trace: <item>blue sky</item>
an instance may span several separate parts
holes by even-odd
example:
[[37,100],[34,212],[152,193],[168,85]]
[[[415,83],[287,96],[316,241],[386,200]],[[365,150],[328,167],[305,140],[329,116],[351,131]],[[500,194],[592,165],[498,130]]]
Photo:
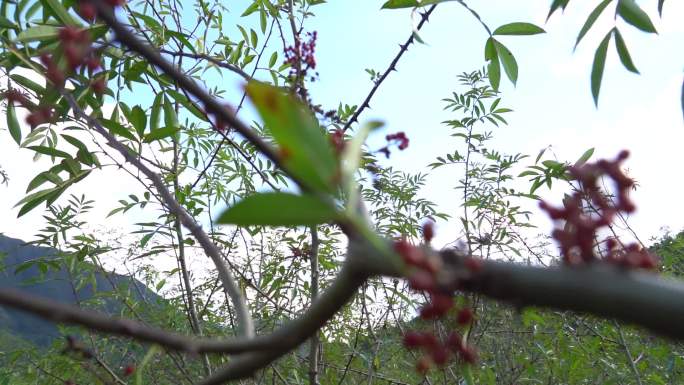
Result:
[[[575,37],[594,2],[573,1],[564,14],[557,13],[545,24],[548,2],[536,0],[489,0],[486,6],[472,5],[492,28],[515,20],[537,23],[548,31],[546,35],[500,38],[516,55],[520,70],[517,88],[503,81],[503,105],[516,111],[506,116],[510,126],[495,130],[494,146],[502,152],[534,154],[550,145],[560,160],[574,160],[589,147],[596,147],[597,156],[613,157],[623,147],[634,153],[627,165],[641,186],[635,197],[640,209],[630,222],[643,237],[657,234],[662,225],[677,230],[684,228],[684,203],[679,197],[684,186],[679,175],[684,128],[679,102],[684,64],[684,22],[684,1],[666,0],[663,20],[656,15],[656,0],[639,2],[651,16],[659,31],[659,36],[643,34],[617,20],[642,76],[637,76],[623,70],[611,46],[598,109],[594,107],[589,88],[589,72],[594,51],[599,40],[614,25],[610,7],[574,53],[573,48]],[[412,141],[405,152],[395,152],[390,161],[393,166],[412,172],[424,171],[435,156],[452,151],[457,142],[448,140],[448,131],[440,122],[453,116],[443,111],[441,99],[458,90],[457,74],[478,69],[483,65],[483,47],[487,35],[477,21],[456,2],[440,4],[421,34],[427,44],[412,46],[399,63],[398,72],[391,74],[371,103],[372,109],[364,113],[361,120],[380,119],[387,123],[386,132],[405,131]],[[381,0],[334,0],[313,9],[318,16],[309,22],[307,30],[318,30],[317,59],[321,79],[310,87],[314,100],[330,109],[340,103],[359,104],[372,86],[365,68],[383,71],[411,32],[410,12],[405,10],[380,10]],[[5,132],[0,143],[0,163],[11,175],[10,187],[0,186],[0,195],[9,198],[0,200],[0,232],[29,239],[42,221],[39,209],[15,222],[16,210],[12,208],[37,170],[44,170],[45,164],[33,166],[30,151],[18,151]],[[85,192],[99,202],[90,218],[93,223],[126,227],[128,222],[120,216],[105,221],[103,217],[136,183],[129,177],[108,170],[90,177],[73,192]],[[459,169],[435,173],[425,193],[440,203],[451,215],[459,212],[453,189]],[[232,96],[240,92],[237,79],[227,76],[223,84]],[[451,239],[459,229],[440,223],[443,240]],[[239,15],[249,2],[243,1],[233,6],[232,17]],[[534,219],[542,226],[547,225],[542,215]],[[254,117],[247,111],[243,117],[250,120]],[[385,133],[371,139],[377,142]]]

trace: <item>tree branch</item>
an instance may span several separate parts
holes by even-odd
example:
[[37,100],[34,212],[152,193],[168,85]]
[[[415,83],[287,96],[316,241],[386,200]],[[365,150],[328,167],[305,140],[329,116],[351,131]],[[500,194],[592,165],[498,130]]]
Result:
[[[383,73],[379,79],[375,81],[373,86],[368,94],[362,103],[357,109],[351,118],[346,123],[342,130],[346,132],[354,122],[358,121],[358,118],[365,109],[370,107],[370,101],[380,86],[391,72],[396,70],[396,66],[399,61],[408,48],[414,41],[414,35],[413,32],[403,45],[400,45],[400,50],[391,62],[387,69]],[[438,4],[434,4],[423,14],[421,20],[416,28],[418,31],[423,27],[424,23],[428,21],[429,17]]]
[[176,200],[164,183],[160,176],[148,168],[134,155],[130,149],[120,142],[111,134],[95,119],[86,114],[78,105],[68,93],[64,95],[75,114],[86,121],[91,127],[106,139],[109,145],[120,153],[126,161],[130,163],[143,173],[153,184],[157,190],[163,202],[168,208],[190,232],[197,240],[205,252],[212,260],[217,270],[226,294],[230,297],[237,314],[241,334],[247,337],[252,337],[254,333],[253,323],[243,296],[232,274],[223,261],[220,250],[211,240],[207,234],[195,220]]
[[205,60],[219,67],[226,69],[235,73],[240,76],[246,81],[252,80],[252,76],[251,76],[240,68],[232,64],[224,62],[212,56],[199,54],[188,53],[181,51],[174,51],[165,49],[161,49],[160,52],[167,55],[184,57],[201,60]]
[[232,360],[224,367],[216,371],[213,375],[202,381],[197,385],[214,385],[223,384],[229,381],[249,377],[257,370],[264,367],[301,344],[309,338],[329,321],[356,293],[369,276],[365,270],[359,268],[357,264],[353,262],[362,256],[349,255],[345,264],[339,274],[328,289],[312,303],[311,307],[295,321],[271,334],[276,344],[272,344],[266,349],[256,352],[251,352],[238,356]]
[[[298,318],[286,324],[270,334],[250,338],[242,337],[226,339],[206,338],[194,338],[168,332],[131,320],[111,317],[92,310],[85,310],[73,305],[61,303],[10,288],[0,289],[0,304],[19,309],[48,320],[59,323],[78,325],[106,333],[130,337],[140,341],[155,343],[172,350],[194,353],[222,353],[233,354],[254,351],[262,351],[266,353],[278,353],[273,358],[255,369],[262,367],[312,336],[345,305],[369,276],[363,264],[355,262],[362,260],[362,256],[353,253],[364,253],[364,249],[360,248],[350,252],[350,256],[332,285],[314,301],[310,307]],[[230,362],[238,362],[241,356]],[[250,361],[251,368],[256,364]]]
[[445,289],[457,289],[486,295],[491,298],[508,302],[516,306],[534,306],[587,313],[606,318],[613,318],[644,327],[657,334],[679,340],[684,340],[684,283],[675,280],[665,279],[654,273],[624,269],[599,262],[587,266],[575,267],[540,267],[493,261],[482,261],[482,267],[480,271],[472,273],[461,264],[462,258],[453,251],[442,252],[448,267],[441,272],[438,280]]
[[173,79],[179,87],[184,89],[203,103],[206,111],[214,115],[228,125],[232,127],[250,142],[263,154],[277,165],[281,166],[280,158],[275,150],[245,123],[238,119],[232,111],[224,106],[191,78],[183,74],[180,69],[162,57],[159,52],[139,39],[127,28],[118,22],[110,6],[104,4],[102,0],[92,0],[101,19],[114,30],[118,40],[132,50],[144,57],[149,63],[158,67]]

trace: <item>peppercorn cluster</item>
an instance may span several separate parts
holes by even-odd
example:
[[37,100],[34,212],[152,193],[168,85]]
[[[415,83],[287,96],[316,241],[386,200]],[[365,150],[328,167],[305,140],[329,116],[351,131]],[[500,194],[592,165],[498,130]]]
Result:
[[[316,67],[315,51],[316,47],[317,31],[307,32],[308,41],[303,41],[297,36],[295,40],[294,45],[286,47],[285,52],[285,63],[291,65],[290,76],[293,77],[299,77],[305,79],[309,70],[314,70]],[[315,81],[315,76],[311,76],[310,80]]]
[[[633,213],[637,209],[629,197],[629,190],[634,187],[634,181],[625,175],[620,166],[629,155],[628,151],[621,151],[613,161],[602,160],[577,166],[569,167],[568,171],[572,179],[578,182],[579,186],[578,190],[564,200],[563,207],[554,207],[542,201],[539,206],[554,220],[560,221],[564,225],[552,231],[552,237],[558,242],[564,262],[569,265],[579,265],[601,260],[628,268],[636,268],[653,269],[657,267],[657,258],[637,243],[623,244],[614,238],[608,238],[605,242],[605,252],[602,258],[594,246],[600,229],[610,227],[617,215]],[[598,187],[603,177],[613,180],[616,195],[612,199]]]
[[[400,239],[394,242],[394,249],[402,258],[410,270],[408,277],[409,287],[414,291],[425,294],[429,300],[419,310],[420,318],[424,320],[432,320],[445,317],[455,306],[454,300],[451,294],[440,289],[437,284],[437,274],[443,266],[440,258],[425,251],[426,249],[412,245],[405,239]],[[406,348],[419,350],[423,353],[416,363],[416,370],[422,374],[426,374],[432,366],[442,367],[455,358],[471,365],[477,361],[477,351],[459,331],[453,329],[445,338],[441,338],[432,331],[407,331],[403,337],[403,343]],[[472,309],[464,307],[455,311],[455,322],[460,327],[466,327],[472,323],[474,316]],[[427,222],[423,227],[423,236],[426,243],[430,242],[434,235],[434,230],[432,222]],[[482,265],[474,262],[466,265],[468,269],[479,269]]]
[[[54,50],[41,52],[37,58],[42,65],[45,77],[51,85],[59,89],[64,88],[67,80],[80,74],[90,79],[88,85],[95,94],[101,95],[105,92],[107,83],[106,74],[102,69],[102,64],[99,52],[94,48],[91,33],[87,28],[81,28],[73,26],[66,26],[59,29],[58,34],[58,45]],[[41,101],[37,104],[31,102],[27,96],[15,90],[10,89],[4,93],[7,102],[26,108],[29,112],[26,118],[26,122],[32,129],[42,124],[52,122],[55,116],[54,106],[45,104]],[[89,1],[81,1],[78,6],[78,13],[85,21],[94,22],[97,15],[96,7]],[[124,5],[124,0],[109,0],[105,3],[113,7]]]

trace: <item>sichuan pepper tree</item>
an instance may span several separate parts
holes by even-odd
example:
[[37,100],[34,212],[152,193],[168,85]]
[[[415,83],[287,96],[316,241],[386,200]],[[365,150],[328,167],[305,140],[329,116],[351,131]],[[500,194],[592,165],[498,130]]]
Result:
[[[83,308],[64,305],[10,289],[0,289],[0,303],[61,323],[153,344],[146,354],[130,354],[141,364],[123,363],[119,372],[106,363],[125,348],[120,344],[104,358],[76,338],[68,338],[64,352],[89,365],[91,375],[117,382],[140,374],[162,349],[188,382],[216,384],[252,376],[309,340],[308,371],[310,383],[318,382],[321,339],[320,329],[337,316],[349,320],[358,315],[344,305],[356,300],[372,331],[367,290],[396,286],[403,277],[415,296],[425,298],[418,313],[421,320],[455,319],[447,330],[405,330],[402,339],[420,373],[455,362],[477,363],[477,348],[469,335],[477,314],[461,294],[483,295],[519,306],[535,306],[589,313],[640,325],[656,333],[681,340],[683,284],[660,279],[653,271],[657,259],[639,245],[624,245],[612,238],[600,242],[597,231],[611,224],[616,215],[635,209],[626,195],[633,182],[619,170],[628,153],[622,153],[615,159],[555,168],[555,178],[576,181],[577,190],[560,209],[543,203],[541,207],[564,226],[553,231],[566,263],[550,268],[489,260],[480,246],[501,245],[506,225],[482,207],[473,215],[491,219],[488,238],[471,233],[468,206],[479,193],[467,178],[486,179],[487,170],[466,174],[463,185],[466,240],[463,248],[436,251],[429,246],[435,230],[427,219],[447,218],[429,202],[412,199],[422,176],[413,176],[403,185],[393,170],[380,167],[374,159],[408,148],[411,139],[403,132],[387,132],[385,145],[373,149],[364,145],[368,134],[382,125],[360,119],[381,83],[392,73],[410,45],[421,41],[420,32],[440,1],[387,1],[383,8],[416,8],[417,25],[383,73],[375,74],[372,88],[362,104],[325,111],[309,94],[306,82],[317,81],[315,53],[317,33],[304,31],[302,24],[322,1],[254,1],[242,15],[258,14],[261,33],[238,26],[243,38],[236,43],[222,33],[221,3],[198,2],[196,23],[189,25],[179,11],[180,3],[101,1],[3,2],[0,18],[8,132],[17,145],[53,159],[53,167],[38,174],[19,203],[20,216],[46,203],[55,218],[73,219],[71,206],[88,206],[84,198],[58,210],[63,194],[103,166],[115,165],[138,179],[146,191],[142,198],[133,195],[111,214],[124,213],[133,207],[158,206],[161,219],[145,231],[139,246],[143,248],[157,235],[172,240],[170,247],[155,248],[143,257],[170,252],[176,254],[190,336],[154,327],[131,306],[128,318],[116,318]],[[449,125],[466,129],[467,154],[486,154],[498,162],[502,182],[508,161],[478,148],[472,129],[476,124],[503,120],[494,105],[503,73],[515,84],[519,66],[512,52],[500,41],[499,36],[542,34],[544,30],[534,24],[515,22],[492,29],[464,2],[456,1],[479,20],[489,36],[484,43],[486,72],[464,77],[474,86],[486,78],[490,84],[474,90],[478,105],[465,103],[472,115]],[[262,121],[251,126],[237,116],[244,103],[229,106],[197,79],[201,62],[245,79],[245,95],[255,107]],[[629,71],[636,71],[617,25],[598,45],[591,72],[591,90],[597,102],[609,42],[613,41],[622,63]],[[245,239],[245,253],[253,249],[255,239],[269,238],[270,256],[259,275],[245,259],[232,258],[236,236]],[[189,251],[200,250],[214,264],[213,284],[194,290],[186,258]],[[645,32],[655,32],[652,22],[633,0],[615,1],[615,13],[626,23]],[[96,240],[79,235],[69,240],[61,231],[46,239],[79,250],[67,256],[78,262],[99,252]],[[136,84],[154,95],[152,104],[127,105],[122,87]],[[281,284],[273,296],[264,281],[304,280],[297,272],[308,261],[306,293]],[[210,208],[220,202],[229,204],[225,211],[208,215],[217,223],[241,228],[228,235],[203,221]],[[597,186],[601,177],[617,182],[617,201],[610,200]],[[579,42],[611,1],[600,2],[576,38]],[[199,357],[203,378],[185,371],[183,360]],[[372,195],[359,179],[359,170],[364,169],[379,195]],[[265,42],[279,35],[283,49],[267,53]],[[199,304],[222,290],[228,303]],[[238,335],[217,337],[226,331],[212,326],[229,323]],[[549,14],[566,7],[569,1],[553,1]],[[395,209],[384,212],[383,189]],[[377,367],[373,359],[366,370],[371,380]],[[473,383],[470,366],[464,365],[463,377]],[[488,112],[481,107],[483,99],[493,99]],[[551,175],[538,173],[532,189],[541,181]],[[25,125],[19,122],[17,110],[26,111]],[[254,321],[257,302],[263,315]],[[187,183],[187,168],[197,178]],[[107,103],[114,103],[113,113],[106,112]],[[384,296],[395,301],[399,291]],[[271,378],[282,376],[273,366]],[[270,192],[257,192],[263,184]],[[278,317],[262,316],[277,311]]]

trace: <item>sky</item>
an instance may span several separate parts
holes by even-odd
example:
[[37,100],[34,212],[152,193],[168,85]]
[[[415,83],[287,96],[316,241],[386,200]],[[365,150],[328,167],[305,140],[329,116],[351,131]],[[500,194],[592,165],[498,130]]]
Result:
[[[630,173],[639,183],[639,190],[634,194],[639,210],[629,222],[643,239],[660,233],[663,225],[675,231],[684,229],[684,201],[680,198],[684,183],[680,176],[681,150],[684,128],[679,102],[684,66],[684,22],[684,1],[666,0],[663,19],[657,17],[656,0],[638,2],[650,14],[659,32],[658,36],[645,34],[617,21],[641,75],[635,75],[622,68],[612,46],[609,52],[598,109],[594,106],[589,87],[589,74],[595,48],[602,37],[613,25],[614,20],[608,9],[577,49],[573,50],[575,38],[594,2],[573,1],[563,15],[559,11],[545,24],[549,2],[535,0],[489,0],[486,6],[473,5],[490,27],[516,21],[534,22],[549,33],[535,36],[500,38],[516,56],[520,69],[517,87],[502,80],[503,106],[514,109],[506,118],[510,125],[495,130],[492,145],[504,153],[536,154],[547,146],[561,160],[575,161],[587,148],[596,147],[596,157],[614,157],[620,149],[629,149],[633,156],[626,162]],[[484,63],[483,48],[487,35],[477,21],[455,1],[439,5],[421,32],[425,44],[412,46],[375,96],[361,120],[379,119],[386,122],[385,131],[371,138],[371,143],[380,143],[386,132],[405,131],[411,141],[408,150],[395,153],[385,164],[411,172],[424,172],[436,156],[452,151],[458,143],[448,137],[449,131],[441,122],[454,116],[443,110],[441,99],[460,89],[456,75],[481,68]],[[312,99],[332,109],[340,103],[359,104],[372,86],[365,68],[383,71],[411,32],[412,21],[408,10],[380,10],[381,0],[333,0],[314,9],[317,16],[309,22],[307,30],[318,30],[317,60],[320,79],[311,86]],[[41,210],[36,210],[19,219],[14,204],[22,197],[29,181],[36,173],[49,167],[46,161],[32,162],[32,152],[18,149],[6,131],[0,131],[0,164],[10,176],[9,186],[0,185],[0,233],[29,240],[43,223]],[[98,203],[87,219],[94,225],[127,229],[137,219],[120,216],[105,218],[106,213],[118,206],[117,201],[140,189],[134,179],[111,168],[94,173],[71,192],[84,193]],[[423,194],[439,203],[444,211],[456,216],[459,211],[455,187],[459,169],[434,172]],[[438,223],[438,234],[444,242],[453,239],[458,229],[446,223]],[[239,81],[229,77],[226,88],[239,95]],[[249,2],[237,2],[229,17],[237,17]],[[549,225],[543,215],[535,215],[534,220],[541,228]],[[253,119],[250,109],[245,109],[243,119]],[[0,128],[5,128],[5,117],[0,115]]]

